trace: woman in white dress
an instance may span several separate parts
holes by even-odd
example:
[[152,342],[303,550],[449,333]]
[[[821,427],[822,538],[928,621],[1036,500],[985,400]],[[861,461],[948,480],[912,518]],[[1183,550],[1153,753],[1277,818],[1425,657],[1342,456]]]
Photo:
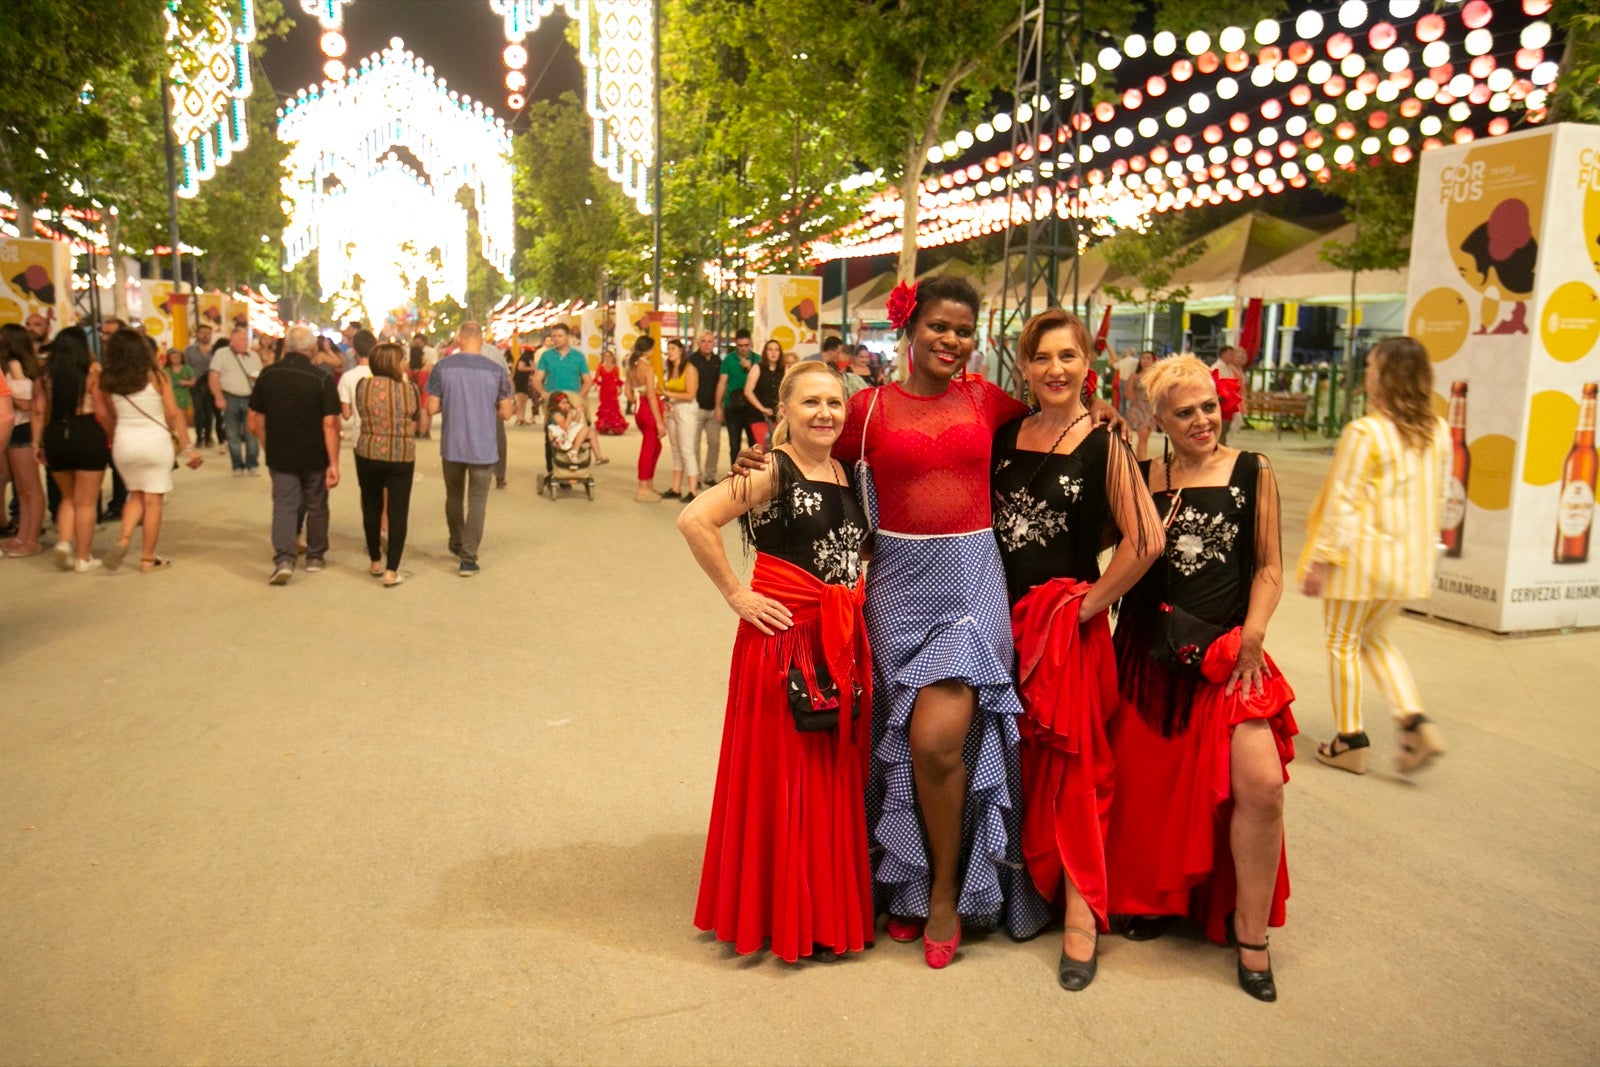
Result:
[[135,332],[123,329],[112,336],[106,344],[100,387],[109,398],[114,416],[111,457],[129,492],[123,511],[119,537],[103,562],[108,570],[119,566],[129,547],[135,526],[144,525],[140,571],[150,571],[170,568],[170,561],[156,555],[165,495],[172,490],[175,446],[181,447],[188,455],[189,466],[196,467],[202,461],[199,452],[190,446],[188,429],[177,408],[168,376],[155,365],[153,349]]

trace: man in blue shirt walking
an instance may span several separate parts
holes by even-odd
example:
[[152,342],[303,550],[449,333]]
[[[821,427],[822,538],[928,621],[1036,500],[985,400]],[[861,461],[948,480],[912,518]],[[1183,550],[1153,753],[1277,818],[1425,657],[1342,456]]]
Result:
[[442,416],[441,455],[446,495],[445,509],[450,551],[459,558],[459,575],[466,578],[478,574],[478,553],[483,532],[489,489],[499,457],[496,425],[513,416],[513,389],[503,362],[482,355],[483,333],[480,323],[468,321],[458,331],[458,352],[439,360],[428,378],[426,388],[429,411]]

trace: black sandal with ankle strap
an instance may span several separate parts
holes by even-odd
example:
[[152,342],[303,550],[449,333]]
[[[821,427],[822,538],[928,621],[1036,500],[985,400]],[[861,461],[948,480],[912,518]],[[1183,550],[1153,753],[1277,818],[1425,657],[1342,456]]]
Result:
[[1268,952],[1268,937],[1259,945],[1240,942],[1236,937],[1233,916],[1230,912],[1226,920],[1226,931],[1228,940],[1236,949],[1237,980],[1241,989],[1259,1001],[1274,1002],[1278,999],[1274,977],[1270,964],[1265,971],[1250,970],[1242,963],[1242,956],[1238,950]]

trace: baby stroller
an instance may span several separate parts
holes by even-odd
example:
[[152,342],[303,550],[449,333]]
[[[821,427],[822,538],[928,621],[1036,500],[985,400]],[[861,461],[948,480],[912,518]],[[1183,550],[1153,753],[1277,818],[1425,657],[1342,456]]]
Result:
[[586,440],[571,448],[557,446],[567,444],[556,440],[562,429],[552,420],[547,419],[544,436],[546,471],[539,485],[539,492],[547,494],[552,501],[556,500],[560,490],[573,490],[581,485],[588,499],[593,502],[595,482],[592,473],[594,458],[592,448]]

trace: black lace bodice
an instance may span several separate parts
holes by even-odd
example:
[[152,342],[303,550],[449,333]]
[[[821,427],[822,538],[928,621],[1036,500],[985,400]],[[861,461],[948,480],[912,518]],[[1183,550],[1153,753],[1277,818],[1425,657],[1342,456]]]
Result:
[[848,486],[803,478],[789,455],[777,450],[771,454],[776,467],[777,494],[773,500],[749,511],[741,520],[746,541],[760,551],[805,569],[825,583],[853,585],[860,574],[860,551],[867,532],[867,524],[859,502]]
[[1093,582],[1100,576],[1097,558],[1113,523],[1106,487],[1110,437],[1104,428],[1093,429],[1071,452],[1051,454],[1017,449],[1016,444],[1021,419],[1001,427],[994,440],[991,480],[993,523],[1006,575],[1009,598],[1014,604],[1033,587],[1060,576]]

